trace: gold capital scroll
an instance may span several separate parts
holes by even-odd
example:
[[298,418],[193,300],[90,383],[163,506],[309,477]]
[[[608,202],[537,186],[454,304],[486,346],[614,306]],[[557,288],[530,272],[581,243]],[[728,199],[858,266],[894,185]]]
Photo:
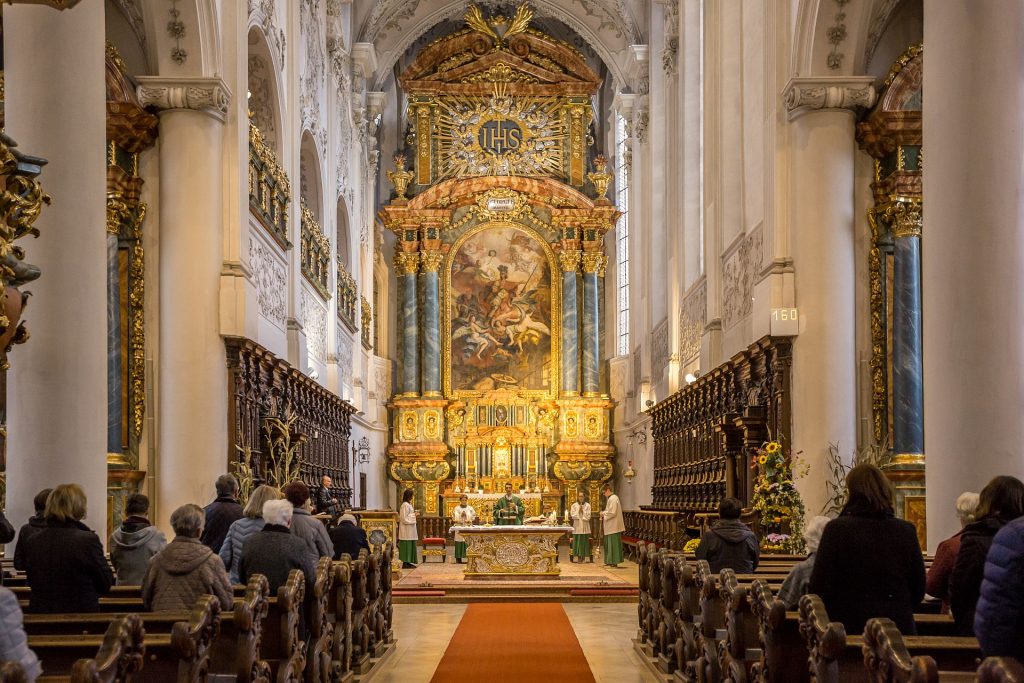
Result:
[[428,273],[437,272],[443,259],[443,253],[439,251],[424,251],[420,253],[423,271],[423,272]]
[[582,256],[582,252],[578,250],[564,250],[559,253],[559,259],[563,272],[575,272],[579,270]]
[[396,274],[400,276],[414,274],[418,273],[419,261],[419,252],[408,252],[398,251],[395,255]]
[[923,221],[923,211],[920,199],[912,198],[898,198],[892,202],[886,212],[887,216],[892,219],[892,231],[895,238],[906,237],[920,237],[922,233]]
[[583,270],[587,273],[592,273],[596,272],[600,278],[604,276],[607,263],[607,258],[602,252],[583,252],[582,256]]

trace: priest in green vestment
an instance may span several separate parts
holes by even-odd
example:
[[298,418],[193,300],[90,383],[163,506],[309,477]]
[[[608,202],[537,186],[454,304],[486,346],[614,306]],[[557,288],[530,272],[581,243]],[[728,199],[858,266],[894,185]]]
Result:
[[493,509],[494,522],[498,525],[522,525],[524,520],[525,507],[521,499],[513,494],[512,484],[506,484],[505,489],[505,495],[496,502]]

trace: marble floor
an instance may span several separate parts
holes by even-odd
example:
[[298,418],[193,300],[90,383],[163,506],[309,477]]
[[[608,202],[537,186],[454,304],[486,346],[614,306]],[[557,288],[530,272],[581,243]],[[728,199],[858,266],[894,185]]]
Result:
[[[637,631],[636,605],[631,603],[582,603],[563,605],[591,668],[597,683],[655,683],[656,679],[646,673],[643,664],[633,651],[631,639]],[[397,645],[395,652],[366,679],[372,683],[425,683],[429,682],[467,606],[463,604],[431,605],[395,604],[393,622]],[[541,676],[535,680],[548,682]],[[472,681],[460,681],[456,683],[476,683]]]

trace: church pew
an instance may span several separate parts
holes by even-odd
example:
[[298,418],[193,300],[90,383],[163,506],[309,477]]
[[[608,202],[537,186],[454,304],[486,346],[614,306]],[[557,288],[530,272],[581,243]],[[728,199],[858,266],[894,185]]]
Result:
[[1024,679],[1024,663],[1012,658],[990,657],[983,661],[978,670],[978,683],[1021,683]]
[[269,665],[272,677],[280,683],[298,683],[303,680],[306,661],[306,642],[300,639],[300,631],[302,616],[301,607],[305,596],[306,584],[304,575],[300,569],[291,570],[287,582],[278,588],[276,597],[270,600],[261,643],[261,656]]
[[341,561],[334,564],[335,577],[331,587],[329,598],[331,608],[328,615],[333,621],[332,645],[331,646],[333,672],[335,683],[350,683],[355,679],[351,667],[352,645],[352,561],[348,554],[343,554]]
[[[309,651],[306,664],[305,677],[307,683],[328,683],[337,677],[332,674],[338,673],[332,662],[332,649],[334,622],[329,618],[331,592],[335,576],[332,559],[328,557],[321,557],[316,568],[315,579],[308,602],[309,608]],[[340,664],[336,669],[340,671]]]
[[[804,595],[800,602],[800,628],[809,654],[808,663],[816,683],[852,683],[871,680],[864,662],[863,645],[865,639],[861,636],[847,636],[843,624],[829,621],[827,612],[820,598],[815,595]],[[934,636],[907,636],[903,640],[907,650],[913,655],[926,654],[934,658],[939,668],[954,671],[969,670],[977,665],[981,654],[977,640],[973,638]]]
[[946,670],[940,671],[936,661],[930,654],[912,656],[908,650],[904,638],[897,627],[890,619],[876,618],[868,621],[864,630],[862,650],[864,662],[872,683],[948,683],[974,681],[976,673],[975,661],[955,662],[963,666],[960,671]]

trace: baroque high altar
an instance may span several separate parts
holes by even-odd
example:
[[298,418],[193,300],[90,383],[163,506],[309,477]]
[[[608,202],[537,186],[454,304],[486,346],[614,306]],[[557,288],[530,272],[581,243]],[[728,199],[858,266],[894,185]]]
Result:
[[398,382],[389,406],[392,424],[388,474],[403,488],[414,488],[416,507],[429,516],[448,516],[461,492],[470,492],[481,518],[490,513],[486,494],[502,493],[506,483],[537,494],[527,498],[527,515],[561,507],[583,489],[596,507],[600,484],[612,477],[614,453],[609,424],[613,403],[607,395],[601,364],[605,256],[602,242],[620,214],[605,196],[612,177],[602,156],[591,157],[592,99],[602,82],[576,49],[529,26],[533,14],[525,3],[511,16],[486,16],[477,5],[467,9],[466,28],[427,45],[399,79],[409,99],[408,154],[396,156],[396,170],[388,173],[397,195],[380,212],[381,221],[395,234],[400,341]]

